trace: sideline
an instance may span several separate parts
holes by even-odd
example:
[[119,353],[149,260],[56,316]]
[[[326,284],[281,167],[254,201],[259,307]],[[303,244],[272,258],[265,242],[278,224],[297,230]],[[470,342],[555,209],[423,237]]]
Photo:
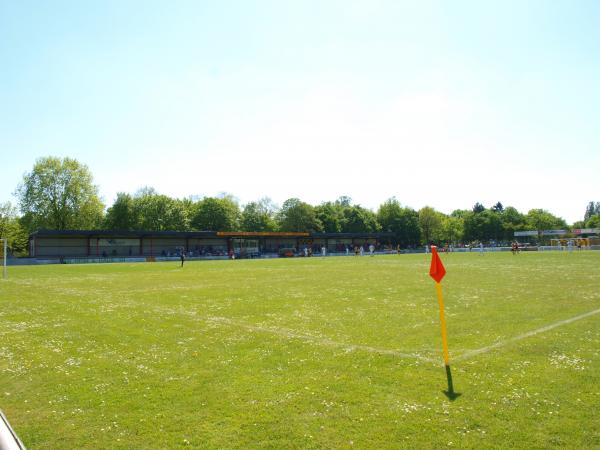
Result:
[[461,355],[453,357],[453,361],[458,361],[470,359],[471,357],[489,352],[498,348],[500,348],[535,335],[540,334],[553,329],[594,315],[600,313],[600,308],[565,320],[559,321],[549,325],[536,329],[496,343],[488,346],[466,352]]

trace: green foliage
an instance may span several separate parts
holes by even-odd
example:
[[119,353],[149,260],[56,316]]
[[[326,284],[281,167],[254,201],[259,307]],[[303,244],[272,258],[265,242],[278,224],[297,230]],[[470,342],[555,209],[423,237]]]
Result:
[[343,230],[346,218],[343,211],[349,206],[345,206],[336,201],[337,202],[327,202],[315,207],[315,213],[317,218],[323,226],[323,232],[338,233]]
[[468,211],[454,211],[451,216],[463,218],[464,222],[464,226],[462,238],[464,242],[482,241],[486,242],[490,240],[499,241],[511,241],[514,237],[514,231],[527,229],[528,226],[526,217],[513,207],[509,206],[506,208],[499,202],[490,209],[478,212]]
[[234,231],[239,230],[240,217],[241,215],[238,203],[232,197],[226,196],[222,198],[206,197],[195,204],[191,224],[192,228],[196,230],[217,231]]
[[[26,252],[23,236],[29,231],[41,228],[54,229],[89,229],[102,228],[116,230],[181,231],[201,230],[224,231],[291,231],[364,233],[382,231],[394,232],[397,242],[404,246],[439,240],[452,242],[482,240],[512,240],[515,231],[527,229],[541,229],[566,228],[565,221],[541,209],[533,209],[525,216],[509,205],[506,209],[500,201],[487,211],[481,203],[476,203],[471,210],[456,210],[447,216],[429,207],[422,208],[419,212],[403,207],[396,198],[390,198],[380,205],[376,213],[353,202],[349,196],[341,196],[335,202],[324,202],[315,207],[296,198],[288,199],[279,212],[270,199],[266,198],[246,204],[241,212],[236,198],[226,194],[215,197],[207,197],[195,202],[190,199],[175,199],[159,194],[152,188],[144,188],[132,195],[120,191],[104,217],[103,206],[98,197],[98,188],[92,184],[92,176],[87,167],[72,158],[39,158],[31,173],[25,175],[16,192],[22,214],[15,227],[14,235],[20,237],[13,239],[15,251]],[[600,214],[600,202],[589,202],[584,221],[576,227],[597,223],[596,215]]]
[[254,231],[258,232],[269,231],[274,231],[278,228],[274,218],[276,212],[276,208],[273,202],[268,198],[263,198],[256,202],[251,202],[245,205],[241,215],[240,224],[243,231]]
[[94,229],[100,226],[103,216],[104,206],[98,197],[98,187],[93,184],[93,179],[88,167],[71,158],[63,158],[48,157],[38,159],[30,173],[24,175],[22,183],[18,187],[16,192],[24,222],[29,230],[42,228],[62,230],[69,229]]
[[413,209],[408,207],[402,208],[397,224],[399,230],[397,234],[397,239],[402,246],[413,245],[418,245],[421,240],[421,229],[419,225],[419,213]]
[[600,228],[600,213],[592,216],[587,220],[586,225],[587,228]]
[[27,230],[22,226],[17,215],[17,210],[9,201],[3,204],[0,204],[0,238],[7,239],[7,247],[12,254],[16,256],[26,256],[28,252],[28,247],[29,247]]
[[592,201],[587,205],[585,214],[584,215],[584,222],[586,222],[595,215],[596,215],[600,214],[600,202],[594,202]]
[[501,215],[490,210],[486,210],[478,213],[472,213],[464,218],[464,238],[466,242],[477,241],[487,241],[491,239],[496,240],[500,239],[502,236],[502,228]]
[[296,198],[292,198],[285,201],[277,215],[277,221],[279,225],[279,229],[282,231],[319,232],[323,231],[323,226],[316,214],[315,208],[307,203],[303,202]]
[[555,216],[543,209],[532,209],[527,213],[526,220],[528,226],[533,230],[539,230],[537,231],[545,230],[565,228],[567,227],[566,222],[561,218]]
[[461,218],[449,216],[443,216],[439,235],[441,240],[449,243],[456,244],[461,241],[463,236],[464,230],[464,220]]
[[351,206],[352,199],[348,196],[340,196],[336,201],[337,204],[344,208]]
[[403,247],[409,245],[419,245],[421,234],[419,223],[419,216],[417,212],[410,208],[402,207],[399,201],[394,197],[389,199],[380,206],[377,212],[377,219],[381,227],[382,231],[394,232],[397,240]]
[[381,204],[376,214],[379,223],[383,231],[398,233],[399,229],[399,220],[402,210],[400,202],[394,197],[392,197]]
[[137,192],[133,199],[132,206],[132,214],[135,229],[157,231],[184,231],[188,229],[188,215],[184,204],[181,200],[173,199],[165,195],[158,194],[153,188],[144,188]]
[[146,187],[141,189],[132,197],[126,193],[118,193],[115,203],[108,210],[104,222],[104,228],[118,230],[178,231],[185,231],[189,229],[189,202],[185,200],[173,199],[167,196],[159,194],[152,188]]
[[318,220],[322,225],[325,232],[341,232],[348,233],[373,232],[380,231],[381,227],[375,214],[370,210],[359,205],[352,205],[350,197],[343,196],[334,202],[325,202],[315,208],[315,213]]
[[504,210],[503,204],[501,202],[497,202],[492,208],[490,208],[493,212],[500,213],[502,213]]
[[507,206],[502,213],[503,223],[506,224],[512,224],[515,228],[519,226],[526,225],[526,219],[525,215],[521,214],[517,209],[511,206]]
[[456,209],[458,210],[454,210],[450,215],[452,217],[463,219],[473,212],[470,210],[466,210]]
[[103,228],[113,230],[133,230],[138,228],[136,217],[134,217],[134,199],[127,193],[121,192],[117,194],[117,198],[111,207],[107,211],[104,221]]
[[375,232],[380,231],[381,227],[377,221],[376,215],[371,210],[364,208],[359,205],[353,205],[344,209],[344,219],[342,227],[342,232],[352,233],[367,232]]
[[478,202],[473,206],[472,211],[474,213],[480,213],[485,211],[487,209],[480,203]]
[[423,239],[425,244],[428,244],[438,237],[438,235],[441,230],[441,214],[434,209],[427,206],[418,211],[419,219],[419,225],[421,229]]

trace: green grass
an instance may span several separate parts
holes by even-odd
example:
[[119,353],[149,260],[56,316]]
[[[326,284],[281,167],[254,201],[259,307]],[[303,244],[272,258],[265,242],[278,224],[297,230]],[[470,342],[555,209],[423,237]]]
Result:
[[[115,448],[413,448],[600,448],[600,314],[594,314],[523,338],[525,333],[600,309],[600,252],[548,253],[534,254],[454,254],[442,256],[448,273],[443,283],[454,386],[462,395],[452,402],[445,397],[446,379],[442,361],[438,308],[433,281],[428,276],[429,257],[422,255],[188,262],[182,270],[177,263],[158,263],[23,267],[9,268],[9,280],[0,281],[0,406],[25,444],[32,449]],[[497,344],[485,352],[468,353]]]

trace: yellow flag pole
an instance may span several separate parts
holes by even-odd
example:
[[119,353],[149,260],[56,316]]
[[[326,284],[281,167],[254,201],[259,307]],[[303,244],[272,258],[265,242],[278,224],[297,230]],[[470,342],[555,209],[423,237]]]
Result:
[[438,282],[435,283],[439,307],[439,313],[440,317],[443,352],[444,361],[448,384],[448,390],[446,393],[449,399],[454,400],[459,394],[455,393],[454,391],[451,372],[449,360],[449,355],[447,337],[446,324],[444,312],[444,304],[442,291],[441,284]]
[[449,366],[449,355],[447,337],[446,324],[444,312],[444,304],[442,291],[441,284],[436,282],[435,284],[436,288],[437,295],[439,307],[439,312],[440,318],[442,339],[443,351],[444,362],[446,366]]

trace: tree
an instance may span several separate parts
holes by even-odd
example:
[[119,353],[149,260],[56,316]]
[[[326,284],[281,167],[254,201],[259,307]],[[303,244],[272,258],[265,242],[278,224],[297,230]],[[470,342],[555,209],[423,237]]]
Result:
[[254,231],[258,232],[263,231],[273,231],[276,229],[277,225],[274,218],[276,211],[276,206],[269,198],[265,197],[255,202],[251,202],[245,205],[241,215],[240,223],[243,231]]
[[346,219],[344,213],[344,211],[347,207],[336,201],[337,202],[327,202],[315,207],[315,213],[318,219],[322,223],[324,232],[334,233],[338,233],[342,231]]
[[502,223],[500,217],[500,215],[490,210],[486,210],[479,213],[474,212],[465,217],[464,222],[464,239],[467,241],[479,241],[498,240],[502,235]]
[[399,201],[394,196],[380,205],[377,211],[376,216],[379,223],[384,231],[397,233],[399,230],[399,218],[401,214],[402,208]]
[[587,228],[600,228],[600,213],[592,216],[587,220],[586,225]]
[[399,243],[403,246],[414,245],[418,245],[421,239],[421,229],[419,223],[419,213],[411,208],[405,207],[401,209],[397,224],[398,230],[396,237]]
[[280,230],[283,231],[316,232],[320,232],[324,229],[316,215],[315,208],[307,203],[303,202],[296,198],[290,198],[284,202],[280,210],[277,215],[277,220]]
[[117,230],[132,230],[137,228],[137,219],[134,215],[134,199],[127,193],[120,192],[112,206],[108,208],[104,221],[103,227],[106,229]]
[[344,209],[344,219],[342,231],[349,233],[363,233],[376,232],[381,229],[380,225],[377,221],[376,215],[372,211],[362,207],[359,205],[354,205]]
[[14,254],[18,256],[25,256],[28,252],[29,241],[27,231],[21,224],[17,215],[17,209],[9,202],[0,205],[0,238],[7,239],[7,248]]
[[464,210],[456,209],[458,210],[454,210],[450,215],[452,217],[463,219],[473,212],[470,210]]
[[515,208],[511,206],[507,206],[504,210],[501,215],[502,229],[502,239],[509,241],[514,240],[514,231],[521,231],[526,229],[527,227],[526,217],[522,214]]
[[239,229],[240,211],[237,203],[231,196],[226,196],[222,198],[206,197],[195,205],[193,216],[191,222],[192,227],[197,230],[226,231],[234,231]]
[[9,202],[5,202],[7,203],[0,204],[0,229],[1,237],[5,237],[6,230],[9,228],[9,224],[17,219],[17,209]]
[[577,221],[572,224],[572,229],[577,229],[586,228],[586,223],[582,220],[578,221]]
[[587,205],[585,214],[584,215],[584,221],[587,222],[591,217],[595,215],[600,214],[600,202],[594,202],[592,201]]
[[566,228],[566,222],[561,218],[555,216],[543,209],[533,209],[528,212],[526,217],[526,221],[528,225],[532,230],[536,230],[540,231],[545,230]]
[[480,213],[484,211],[485,211],[486,208],[480,203],[478,202],[473,206],[472,211],[475,213]]
[[461,218],[449,216],[444,216],[441,221],[440,238],[444,241],[455,244],[462,239],[464,227],[464,220]]
[[498,202],[490,209],[494,212],[498,213],[502,213],[504,210],[503,204],[500,202]]
[[414,245],[419,243],[420,239],[419,216],[417,212],[410,208],[402,207],[399,201],[394,196],[384,202],[378,209],[376,217],[383,231],[394,232],[396,240],[401,246]]
[[441,225],[441,221],[440,214],[434,209],[430,207],[426,206],[419,210],[419,224],[421,228],[423,238],[426,244],[432,243],[432,241],[437,235],[440,230]]
[[351,205],[352,199],[348,196],[341,196],[334,202],[344,208],[352,206]]
[[[166,225],[169,230],[182,231],[191,231],[190,222],[190,216],[191,206],[189,200],[183,199],[173,199],[166,197],[168,200],[167,204]],[[238,213],[239,215],[239,208]]]
[[31,173],[25,174],[22,182],[18,187],[16,192],[24,221],[29,229],[45,228],[58,230],[73,229],[95,229],[100,225],[103,217],[104,206],[99,198],[97,186],[93,185],[93,179],[88,167],[71,158],[63,158],[48,157],[38,159],[35,164]]
[[[154,188],[146,187],[139,190],[132,198],[129,224],[132,229],[155,231],[184,231],[189,229],[189,223],[188,212],[186,207],[184,201],[170,198],[164,195],[158,194]],[[122,202],[126,202],[125,197]]]

